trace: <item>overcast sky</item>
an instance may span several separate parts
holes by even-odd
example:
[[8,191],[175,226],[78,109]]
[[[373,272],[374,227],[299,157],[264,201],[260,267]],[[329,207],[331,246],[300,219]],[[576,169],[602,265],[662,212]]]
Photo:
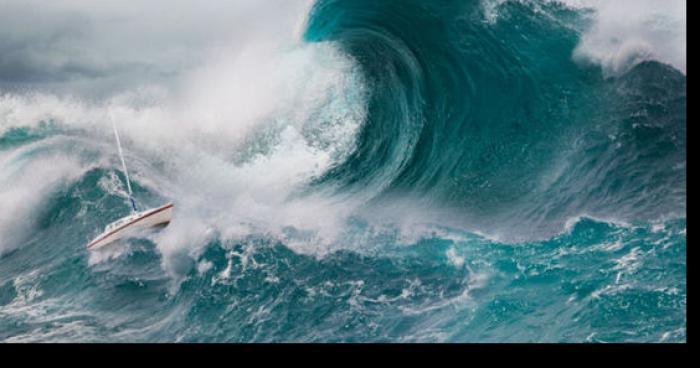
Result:
[[34,88],[59,91],[64,90],[87,94],[102,95],[111,91],[143,85],[164,83],[186,70],[203,63],[210,53],[225,50],[233,52],[244,43],[255,42],[256,38],[262,39],[288,36],[305,11],[308,1],[275,0],[271,1],[247,0],[226,1],[212,0],[143,0],[97,1],[71,0],[52,1],[38,0],[0,0],[0,89],[7,90]]
[[[66,92],[84,97],[100,97],[144,86],[166,86],[177,81],[185,72],[215,59],[212,55],[228,53],[228,57],[257,43],[279,42],[285,38],[298,37],[312,0],[60,0],[0,0],[0,92],[30,90],[49,92]],[[685,0],[566,0],[570,4],[596,8],[598,15],[594,27],[584,35],[576,53],[601,64],[605,68],[624,71],[628,59],[634,60],[643,55],[671,64],[685,72]]]

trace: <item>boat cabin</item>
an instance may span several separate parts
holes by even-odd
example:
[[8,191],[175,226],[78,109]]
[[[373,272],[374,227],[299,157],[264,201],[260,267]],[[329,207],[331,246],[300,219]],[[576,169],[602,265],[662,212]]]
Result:
[[137,217],[136,215],[132,215],[118,220],[114,222],[107,225],[105,229],[105,232],[113,230],[131,221]]

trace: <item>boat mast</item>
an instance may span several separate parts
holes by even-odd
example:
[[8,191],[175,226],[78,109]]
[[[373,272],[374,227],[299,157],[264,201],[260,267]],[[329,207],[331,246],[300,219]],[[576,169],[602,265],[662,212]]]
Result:
[[129,199],[131,203],[133,213],[137,212],[135,202],[132,195],[132,191],[129,177],[122,150],[120,142],[119,136],[114,118],[114,117],[112,112],[110,108],[109,113],[117,143],[119,156],[121,160],[122,165],[124,174],[126,178],[127,187],[128,191]]

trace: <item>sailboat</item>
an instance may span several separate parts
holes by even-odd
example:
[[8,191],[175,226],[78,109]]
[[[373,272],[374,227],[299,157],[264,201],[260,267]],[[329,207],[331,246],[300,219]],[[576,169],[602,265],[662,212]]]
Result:
[[131,214],[107,225],[102,233],[92,240],[87,246],[87,250],[96,250],[113,243],[118,240],[148,228],[167,226],[171,220],[174,203],[168,203],[159,207],[142,211],[138,211],[133,196],[128,173],[121,146],[118,132],[114,118],[110,110],[110,116],[112,123],[118,149],[127,186],[129,199],[131,206]]

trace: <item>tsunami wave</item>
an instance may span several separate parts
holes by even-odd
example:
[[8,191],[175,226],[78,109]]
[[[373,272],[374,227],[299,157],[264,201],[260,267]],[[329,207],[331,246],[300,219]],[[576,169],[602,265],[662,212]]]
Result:
[[[69,94],[59,88],[29,88],[15,81],[0,88],[0,341],[16,341],[686,341],[686,85],[684,35],[676,32],[686,8],[639,3],[644,15],[615,24],[621,8],[596,2],[516,1],[363,1],[320,0],[292,2],[247,30],[250,37],[236,40],[235,47],[213,47],[171,78],[108,94]],[[115,113],[137,203],[144,208],[172,201],[177,205],[172,223],[163,231],[131,238],[108,250],[88,253],[84,246],[109,223],[129,212],[128,198],[110,126],[109,111]],[[259,13],[247,2],[235,11],[240,20]]]

